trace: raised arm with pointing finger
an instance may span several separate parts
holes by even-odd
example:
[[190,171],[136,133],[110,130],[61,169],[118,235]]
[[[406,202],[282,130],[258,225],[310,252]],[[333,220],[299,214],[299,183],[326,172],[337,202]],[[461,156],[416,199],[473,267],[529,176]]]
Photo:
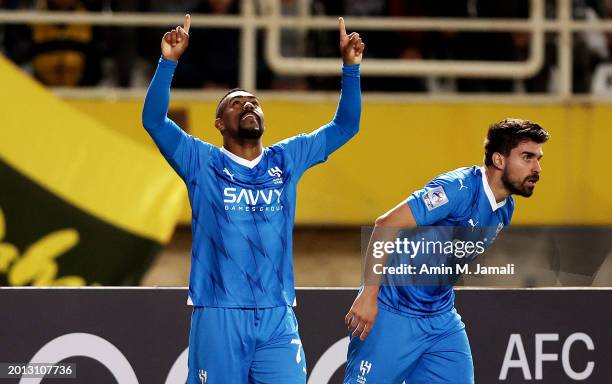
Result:
[[[145,100],[142,116],[143,125],[162,153],[179,174],[183,177],[188,168],[188,164],[180,164],[174,155],[181,138],[189,136],[167,117],[170,98],[170,89],[173,75],[179,60],[189,45],[189,33],[191,22],[191,16],[186,14],[183,27],[179,26],[164,34],[161,43],[161,57],[155,74],[150,84]],[[310,134],[312,136],[322,136],[323,141],[318,139],[317,143],[325,142],[324,156],[319,162],[325,159],[358,132],[361,110],[361,94],[359,69],[365,46],[359,34],[355,32],[347,34],[344,20],[341,16],[339,20],[339,46],[343,61],[342,76],[342,89],[336,113],[332,121]],[[228,149],[243,152],[245,148],[234,145],[234,141],[224,136],[224,146]],[[260,140],[255,146],[250,145],[249,153],[257,154],[264,150]],[[306,161],[304,170],[317,163],[310,164]],[[218,105],[225,107],[226,97]]]
[[190,15],[185,15],[184,27],[178,26],[164,35],[161,42],[161,51],[162,57],[159,62],[158,68],[147,93],[143,110],[142,119],[143,125],[149,133],[163,154],[167,157],[172,155],[180,139],[185,133],[171,120],[167,116],[170,98],[170,89],[172,77],[178,61],[189,45],[189,32],[191,21]]
[[339,45],[343,60],[341,93],[336,113],[330,122],[311,132],[294,136],[265,148],[261,139],[266,128],[263,110],[257,97],[245,89],[232,89],[222,97],[216,108],[214,126],[223,137],[223,147],[217,147],[185,133],[167,117],[172,77],[179,60],[189,44],[190,16],[186,15],[184,24],[165,34],[161,46],[162,56],[146,96],[142,116],[144,126],[166,158],[187,185],[192,212],[192,228],[193,238],[189,292],[189,302],[193,304],[189,351],[189,383],[211,382],[229,384],[259,383],[274,384],[305,384],[306,374],[305,358],[292,307],[295,301],[292,249],[292,230],[294,226],[297,186],[304,172],[313,166],[324,161],[358,132],[361,109],[359,67],[365,46],[357,33],[347,34],[343,18],[339,18]]
[[327,124],[308,134],[295,136],[279,143],[277,145],[295,147],[292,151],[297,154],[308,153],[310,157],[299,162],[303,166],[302,171],[318,163],[325,161],[329,155],[346,143],[358,132],[359,128],[362,105],[360,83],[360,65],[365,47],[358,33],[354,32],[347,35],[344,18],[339,17],[339,45],[343,61],[342,72],[342,81],[341,92],[336,112],[332,120]]
[[343,61],[342,90],[336,114],[330,125],[322,128],[332,130],[336,129],[340,131],[340,135],[335,135],[334,132],[327,134],[327,151],[328,155],[347,141],[356,133],[359,128],[359,124],[361,108],[361,96],[359,72],[359,68],[362,58],[365,45],[362,41],[358,33],[354,32],[347,36],[344,19],[339,17],[339,24],[340,36],[339,43]]

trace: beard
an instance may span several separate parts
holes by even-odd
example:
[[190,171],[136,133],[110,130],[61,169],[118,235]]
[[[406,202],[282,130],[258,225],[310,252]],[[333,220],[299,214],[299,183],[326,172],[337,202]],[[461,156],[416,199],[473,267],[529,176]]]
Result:
[[249,139],[247,140],[259,139],[263,135],[264,129],[263,125],[261,121],[260,117],[256,117],[257,122],[257,126],[244,127],[242,119],[243,113],[240,117],[238,124],[237,136],[241,139]]
[[529,181],[539,181],[539,175],[531,175],[525,178],[521,181],[515,181],[511,180],[507,167],[503,173],[501,179],[503,183],[505,188],[513,194],[525,197],[530,197],[533,193],[535,186],[528,186],[527,183]]
[[260,139],[263,134],[263,129],[260,128],[262,127],[254,128],[247,128],[239,127],[238,130],[238,137],[242,139]]

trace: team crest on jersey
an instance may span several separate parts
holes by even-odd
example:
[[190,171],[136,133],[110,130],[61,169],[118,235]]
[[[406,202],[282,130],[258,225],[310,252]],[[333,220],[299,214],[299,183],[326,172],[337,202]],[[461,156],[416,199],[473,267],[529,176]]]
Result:
[[360,373],[357,378],[357,383],[360,384],[366,384],[367,380],[367,376],[372,368],[372,363],[366,360],[362,360],[359,367],[359,373]]
[[208,375],[206,370],[202,369],[199,369],[198,372],[198,377],[200,381],[201,384],[206,384],[207,382]]
[[423,196],[423,200],[429,212],[430,211],[439,207],[449,202],[444,190],[441,186],[438,186],[428,190]]
[[274,184],[281,184],[283,183],[282,174],[283,173],[281,169],[277,166],[273,167],[268,170],[268,174],[273,177],[275,177],[273,181]]

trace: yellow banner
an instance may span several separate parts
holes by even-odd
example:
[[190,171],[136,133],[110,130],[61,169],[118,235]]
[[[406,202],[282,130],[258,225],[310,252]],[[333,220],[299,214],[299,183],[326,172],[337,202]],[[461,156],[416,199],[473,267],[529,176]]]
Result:
[[[47,190],[91,215],[131,233],[159,242],[167,242],[172,234],[186,196],[185,190],[180,180],[162,158],[154,151],[106,126],[104,121],[90,117],[56,97],[0,55],[0,82],[4,91],[0,95],[0,108],[2,119],[0,130],[0,158],[11,167]],[[98,112],[109,115],[115,112],[111,108]],[[109,105],[99,104],[99,108],[105,109]],[[108,123],[115,124],[116,120],[111,119]]]
[[[363,107],[361,130],[357,137],[331,157],[329,161],[306,173],[298,192],[297,220],[298,224],[318,224],[349,225],[369,223],[439,173],[463,166],[481,165],[483,157],[483,141],[488,125],[506,117],[516,117],[534,120],[551,132],[553,138],[544,146],[543,173],[533,196],[529,199],[518,198],[513,224],[544,225],[612,225],[612,180],[608,177],[611,161],[609,145],[612,141],[612,105],[543,105],[477,104],[419,104],[366,102]],[[266,119],[265,145],[269,145],[294,134],[310,131],[329,121],[335,112],[336,101],[320,102],[296,102],[268,101],[262,99]],[[114,102],[88,101],[70,101],[71,105],[127,136],[154,147],[140,123],[142,100]],[[218,146],[221,142],[219,133],[213,126],[215,102],[185,102],[175,102],[172,108],[185,110],[191,133]],[[189,213],[186,209],[181,221],[189,223]]]

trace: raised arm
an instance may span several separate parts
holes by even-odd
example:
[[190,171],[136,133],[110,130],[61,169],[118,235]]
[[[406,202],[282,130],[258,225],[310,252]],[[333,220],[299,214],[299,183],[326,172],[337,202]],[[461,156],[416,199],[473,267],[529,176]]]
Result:
[[343,61],[342,76],[342,87],[339,102],[336,113],[332,121],[320,129],[325,133],[326,141],[326,156],[330,154],[347,142],[358,132],[361,112],[360,66],[365,46],[358,33],[354,32],[347,36],[344,19],[339,17],[340,43],[340,49]]
[[161,43],[162,56],[155,74],[150,84],[145,100],[142,115],[142,124],[151,136],[162,153],[167,158],[173,155],[179,143],[181,136],[185,134],[176,124],[167,117],[170,98],[170,88],[173,75],[179,58],[185,51],[189,42],[190,15],[186,15],[184,26],[179,26],[163,36]]

